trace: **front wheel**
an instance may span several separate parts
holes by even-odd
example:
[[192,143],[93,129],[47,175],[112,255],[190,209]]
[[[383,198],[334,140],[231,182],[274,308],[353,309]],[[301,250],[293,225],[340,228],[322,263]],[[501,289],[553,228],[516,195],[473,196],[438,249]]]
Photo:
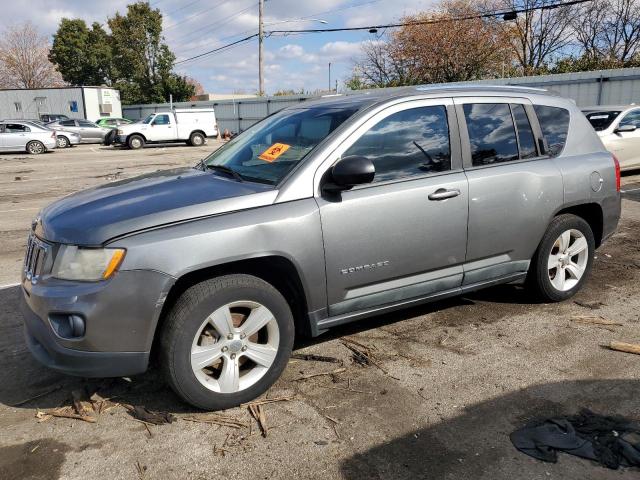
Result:
[[285,368],[293,346],[294,334],[294,324],[292,314],[287,302],[277,289],[257,277],[237,274],[224,276],[202,282],[186,290],[177,301],[166,318],[161,339],[161,362],[169,384],[180,397],[192,405],[207,410],[227,409],[252,400],[266,391],[278,378]]
[[584,219],[570,214],[556,216],[549,226],[532,261],[527,281],[544,301],[556,302],[570,298],[581,288],[592,267],[595,245],[594,235],[590,226]]
[[127,146],[131,149],[139,149],[143,147],[145,142],[143,138],[139,135],[132,135],[128,138],[127,142]]

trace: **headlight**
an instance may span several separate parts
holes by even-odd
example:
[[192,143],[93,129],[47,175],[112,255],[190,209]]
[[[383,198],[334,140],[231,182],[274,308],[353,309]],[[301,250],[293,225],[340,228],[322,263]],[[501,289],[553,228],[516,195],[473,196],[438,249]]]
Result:
[[112,248],[85,248],[67,245],[62,245],[59,250],[55,260],[52,272],[52,276],[56,278],[68,280],[97,281],[107,279],[111,277],[121,264],[126,252],[124,249]]
[[124,130],[120,129],[118,129],[117,132],[118,135],[122,135],[124,134]]

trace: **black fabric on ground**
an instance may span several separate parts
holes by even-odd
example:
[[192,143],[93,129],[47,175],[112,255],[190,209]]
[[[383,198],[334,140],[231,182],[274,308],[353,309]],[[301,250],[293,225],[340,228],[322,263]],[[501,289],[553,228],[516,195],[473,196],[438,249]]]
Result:
[[584,408],[579,414],[534,421],[511,434],[510,438],[514,446],[523,453],[538,459],[549,462],[557,462],[557,451],[593,460],[608,468],[616,469],[622,466],[640,466],[640,424],[618,416],[604,416],[596,414]]
[[176,420],[176,417],[170,413],[166,412],[156,412],[148,410],[144,407],[140,406],[136,406],[129,412],[133,417],[144,422],[156,425],[160,425],[164,424],[171,423]]

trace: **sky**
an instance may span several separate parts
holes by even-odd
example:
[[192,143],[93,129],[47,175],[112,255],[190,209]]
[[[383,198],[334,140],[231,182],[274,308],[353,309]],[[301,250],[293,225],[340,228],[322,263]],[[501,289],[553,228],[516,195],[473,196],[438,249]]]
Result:
[[[335,88],[336,79],[340,90],[351,73],[353,60],[359,56],[361,43],[376,37],[365,31],[280,36],[272,35],[265,39],[265,89],[268,95],[280,90],[312,91],[329,87],[329,62],[331,62],[331,88]],[[219,47],[256,32],[258,23],[258,0],[151,0],[152,7],[160,9],[163,14],[165,40],[179,61]],[[265,0],[265,30],[275,29],[336,28],[392,23],[401,17],[429,9],[434,0]],[[200,82],[207,93],[255,93],[258,88],[258,47],[257,38],[219,53],[176,66],[177,72],[191,76]],[[82,18],[89,22],[97,21],[106,24],[106,19],[117,11],[124,13],[129,0],[22,0],[3,3],[2,27],[29,20],[48,36],[54,34],[61,18]]]

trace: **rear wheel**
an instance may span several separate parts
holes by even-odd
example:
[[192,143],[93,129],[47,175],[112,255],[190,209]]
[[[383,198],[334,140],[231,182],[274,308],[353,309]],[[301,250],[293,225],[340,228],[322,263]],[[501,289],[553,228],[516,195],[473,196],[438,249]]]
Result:
[[176,303],[167,317],[161,340],[161,362],[169,383],[175,392],[187,402],[202,409],[213,410],[230,408],[251,400],[263,393],[275,382],[285,368],[292,349],[294,337],[294,324],[289,305],[279,291],[265,281],[249,275],[228,275],[200,283],[185,291]]
[[38,141],[31,141],[26,145],[26,149],[28,153],[35,155],[40,154],[46,152],[46,148],[42,142]]
[[67,137],[58,135],[56,141],[58,149],[59,148],[66,148],[70,146],[70,142],[68,138]]
[[190,135],[188,143],[189,145],[198,147],[204,145],[205,141],[205,139],[204,135],[198,132],[195,132]]
[[131,149],[139,149],[143,147],[144,147],[144,139],[139,135],[132,135],[128,138],[127,142],[127,146]]
[[569,214],[564,214],[555,218],[549,226],[532,261],[527,281],[544,301],[561,301],[571,297],[581,288],[591,269],[595,247],[594,235],[588,223],[582,218]]

